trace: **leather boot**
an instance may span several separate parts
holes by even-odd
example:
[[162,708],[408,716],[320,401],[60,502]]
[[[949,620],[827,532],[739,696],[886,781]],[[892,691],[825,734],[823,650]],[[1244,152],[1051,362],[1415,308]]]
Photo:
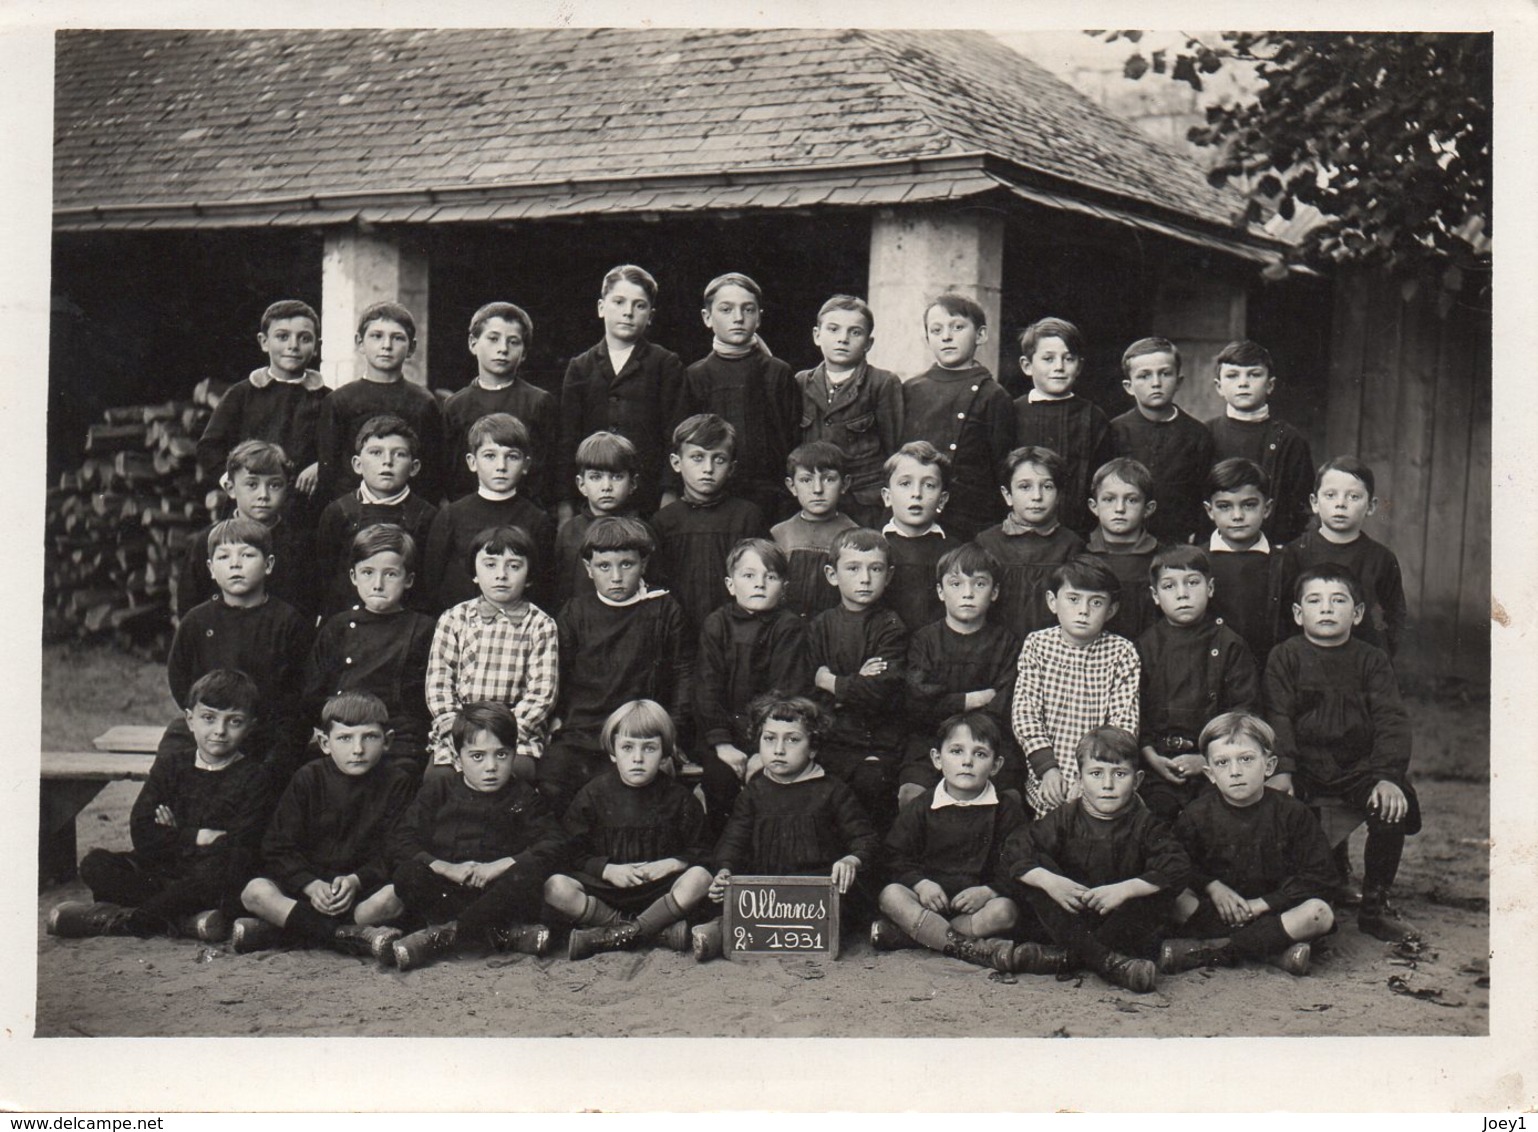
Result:
[[999,939],[978,939],[965,936],[953,929],[947,929],[946,944],[943,954],[980,966],[1007,973],[1012,971],[1012,963],[1014,948],[1008,941]]
[[457,935],[457,922],[453,921],[445,924],[432,926],[396,939],[391,945],[397,967],[403,971],[414,969],[452,951]]
[[1365,890],[1358,918],[1358,926],[1361,931],[1385,942],[1397,943],[1409,939],[1419,938],[1419,931],[1402,918],[1396,909],[1389,902],[1387,889]]
[[384,966],[394,965],[395,960],[393,944],[404,936],[400,928],[378,925],[344,924],[337,927],[331,945],[341,953],[363,957],[371,957]]
[[1031,942],[1026,942],[1015,945],[1012,953],[1010,970],[1016,973],[1043,974],[1057,975],[1067,969],[1069,961],[1068,954],[1064,948]]
[[691,943],[695,961],[701,962],[722,957],[723,951],[722,922],[718,919],[693,927],[691,934]]
[[1161,945],[1157,968],[1159,973],[1170,974],[1179,973],[1200,967],[1235,966],[1237,961],[1228,949],[1229,939],[1196,939],[1172,938],[1164,941]]
[[133,910],[117,905],[103,902],[93,903],[71,901],[59,904],[50,911],[46,925],[48,934],[63,938],[84,938],[97,936],[130,934],[127,924]]
[[1135,993],[1146,993],[1155,989],[1157,974],[1155,963],[1149,960],[1134,958],[1109,950],[1095,966],[1095,971],[1109,982]]
[[871,923],[870,941],[874,950],[889,951],[922,947],[896,924],[886,917],[878,917]]
[[1311,964],[1311,948],[1309,942],[1295,942],[1278,954],[1269,958],[1268,962],[1294,976],[1299,977],[1307,975]]
[[230,945],[233,952],[239,954],[245,954],[275,946],[282,934],[282,929],[262,919],[254,917],[240,917],[235,920],[230,935]]
[[568,960],[584,960],[596,953],[633,949],[639,939],[639,928],[633,921],[590,928],[574,928],[570,934],[568,948]]
[[221,910],[213,909],[187,915],[179,919],[176,926],[179,935],[207,942],[222,942],[230,937],[231,929],[230,920]]
[[493,946],[500,951],[508,951],[535,956],[545,956],[549,951],[550,931],[544,924],[530,924],[495,928],[490,929],[488,933]]

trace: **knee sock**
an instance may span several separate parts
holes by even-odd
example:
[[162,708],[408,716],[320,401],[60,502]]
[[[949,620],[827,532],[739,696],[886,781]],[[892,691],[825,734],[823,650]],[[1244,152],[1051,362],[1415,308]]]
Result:
[[1227,949],[1236,957],[1263,957],[1278,954],[1295,941],[1286,932],[1279,915],[1267,914],[1259,917],[1233,933]]
[[650,938],[656,935],[672,924],[684,918],[686,914],[671,893],[667,893],[647,907],[634,919],[642,938]]
[[575,923],[581,927],[603,926],[619,922],[622,918],[618,911],[590,895],[585,895],[583,908],[576,918]]
[[1404,846],[1405,833],[1381,827],[1374,828],[1369,826],[1364,853],[1363,878],[1364,892],[1386,893],[1391,888],[1397,873]]
[[328,943],[334,938],[336,930],[340,923],[338,919],[318,912],[310,904],[301,900],[295,904],[284,924],[284,929],[306,939],[318,942]]
[[942,917],[916,904],[903,906],[900,914],[889,917],[915,941],[932,950],[943,951],[947,944],[947,934],[951,925]]

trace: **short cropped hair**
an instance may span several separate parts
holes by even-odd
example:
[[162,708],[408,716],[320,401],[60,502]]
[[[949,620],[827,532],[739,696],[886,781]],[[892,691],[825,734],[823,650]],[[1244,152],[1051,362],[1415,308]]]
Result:
[[904,457],[913,459],[926,467],[935,467],[939,472],[942,490],[946,486],[949,480],[952,461],[949,454],[940,452],[930,441],[916,440],[903,445],[889,456],[883,465],[883,479],[889,481],[895,471],[899,461]]
[[810,746],[815,753],[820,748],[822,739],[831,725],[831,719],[818,703],[806,696],[788,696],[774,689],[755,698],[749,705],[750,733],[754,746],[758,746],[764,724],[770,720],[802,724],[806,728]]
[[593,521],[584,532],[579,551],[582,558],[590,561],[595,553],[630,551],[637,553],[642,559],[648,558],[656,551],[656,541],[649,527],[639,519],[619,516],[604,516]]
[[1275,377],[1275,369],[1271,354],[1266,348],[1251,340],[1247,339],[1229,342],[1217,356],[1214,363],[1215,369],[1220,369],[1224,364],[1248,367],[1264,366],[1271,375]]
[[846,294],[836,294],[824,302],[818,311],[817,320],[819,324],[828,313],[838,310],[853,312],[861,315],[865,321],[868,334],[874,332],[874,317],[872,309],[864,299]]
[[576,449],[574,463],[579,472],[594,470],[618,474],[636,475],[638,470],[638,454],[634,443],[624,436],[606,431],[597,431],[584,438]]
[[1323,562],[1307,568],[1300,573],[1294,585],[1291,597],[1293,603],[1300,604],[1303,592],[1307,584],[1315,581],[1336,582],[1345,585],[1355,605],[1363,604],[1364,599],[1362,586],[1355,573],[1343,565],[1331,562]]
[[400,416],[393,414],[380,414],[367,419],[359,429],[355,439],[355,452],[360,455],[369,440],[397,436],[406,441],[413,458],[417,457],[421,450],[420,438],[413,428]]
[[601,286],[600,298],[606,297],[618,283],[625,282],[638,286],[645,292],[649,300],[655,304],[659,288],[656,280],[647,270],[635,265],[627,264],[615,267],[604,276]]
[[287,454],[281,446],[273,442],[259,439],[248,439],[237,444],[230,452],[226,460],[226,474],[232,478],[241,470],[258,475],[282,475],[286,478],[290,477],[291,467]]
[[891,559],[891,547],[889,542],[881,532],[874,529],[857,527],[844,529],[836,535],[831,542],[828,551],[828,563],[836,568],[841,554],[846,550],[861,552],[882,551],[889,564]]
[[1034,356],[1035,350],[1043,339],[1050,337],[1060,338],[1071,353],[1082,357],[1084,342],[1082,333],[1076,325],[1064,319],[1053,317],[1047,317],[1038,320],[1021,331],[1018,339],[1021,355],[1027,358]]
[[485,415],[477,419],[470,427],[467,433],[467,451],[472,453],[488,442],[518,450],[528,455],[531,451],[531,437],[526,424],[519,418],[511,414],[498,412]]
[[1234,492],[1246,487],[1255,487],[1265,499],[1271,498],[1271,481],[1269,476],[1259,464],[1242,457],[1232,457],[1220,461],[1213,466],[1208,474],[1205,490],[1207,499],[1219,492]]
[[395,553],[401,556],[404,569],[409,573],[415,570],[417,554],[416,540],[403,528],[395,524],[377,523],[362,528],[353,537],[349,553],[349,563],[353,566],[380,553]]
[[1080,553],[1055,566],[1048,577],[1048,589],[1055,594],[1066,585],[1080,591],[1106,594],[1111,601],[1119,601],[1121,596],[1121,585],[1114,571],[1099,557]]
[[742,273],[732,272],[717,276],[708,283],[704,291],[704,306],[709,307],[718,292],[728,286],[737,286],[750,292],[760,304],[763,300],[763,290],[754,280]]
[[1000,462],[998,467],[1001,486],[1008,487],[1019,467],[1026,464],[1032,464],[1045,468],[1055,483],[1060,486],[1064,483],[1067,473],[1067,465],[1063,457],[1053,449],[1041,446],[1023,446],[1011,450]]
[[1156,588],[1162,571],[1196,571],[1211,580],[1213,574],[1211,561],[1205,549],[1192,544],[1167,544],[1158,549],[1151,560],[1149,572],[1150,584]]
[[668,712],[658,702],[648,699],[635,699],[622,704],[609,714],[601,728],[600,739],[603,750],[612,757],[615,752],[615,739],[622,737],[643,739],[656,738],[661,740],[664,758],[670,763],[678,759],[676,726]]
[[671,452],[680,455],[684,444],[692,444],[708,450],[724,450],[730,458],[735,459],[737,433],[735,427],[715,413],[699,413],[686,418],[673,430]]
[[225,668],[215,668],[206,673],[193,683],[187,695],[187,707],[191,709],[199,705],[221,711],[241,711],[252,717],[257,714],[260,696],[256,682],[243,671]]
[[260,329],[264,335],[268,332],[272,323],[279,320],[302,317],[310,319],[318,334],[320,323],[319,316],[309,304],[299,300],[288,299],[275,302],[268,306],[261,316]]
[[975,543],[967,542],[948,551],[936,562],[935,577],[938,584],[952,573],[968,576],[985,574],[997,581],[1001,575],[1001,568],[996,558],[984,548]]
[[207,551],[210,559],[218,546],[237,544],[249,545],[258,550],[264,558],[273,556],[273,541],[270,529],[258,521],[240,516],[236,516],[214,523],[207,536]]
[[321,729],[328,732],[333,724],[355,727],[370,724],[386,726],[390,718],[389,708],[377,695],[363,691],[344,691],[328,699],[321,711]]
[[1331,471],[1338,471],[1356,478],[1363,483],[1369,497],[1375,496],[1375,478],[1371,467],[1363,461],[1353,455],[1341,455],[1328,459],[1317,468],[1313,489],[1317,493],[1326,474]]
[[984,308],[968,296],[955,292],[946,292],[937,296],[924,307],[923,320],[927,327],[928,311],[938,306],[949,315],[968,319],[979,330],[987,326],[987,316]]
[[974,741],[984,743],[993,751],[995,758],[1001,758],[1004,754],[1004,733],[996,718],[988,713],[979,711],[969,711],[952,715],[940,724],[936,737],[937,749],[942,748],[956,730],[964,726],[968,729]]
[[483,305],[472,316],[469,333],[472,338],[478,338],[492,318],[500,318],[506,321],[516,323],[520,326],[525,347],[531,342],[533,330],[531,317],[520,306],[507,302],[499,301]]
[[1147,499],[1153,499],[1154,485],[1152,473],[1144,464],[1130,457],[1117,457],[1100,466],[1093,475],[1091,483],[1091,497],[1097,495],[1105,480],[1113,476],[1138,490]]
[[1127,347],[1123,354],[1121,361],[1124,375],[1130,378],[1132,367],[1131,362],[1139,357],[1160,353],[1167,353],[1173,356],[1177,376],[1181,372],[1182,362],[1180,352],[1173,342],[1163,337],[1145,337],[1137,340]]
[[744,557],[749,553],[757,554],[766,569],[774,572],[783,578],[788,575],[788,559],[783,549],[771,540],[760,538],[747,538],[738,541],[730,550],[725,560],[726,574],[730,576]]
[[846,469],[846,457],[844,451],[839,445],[827,440],[815,440],[798,445],[788,455],[786,463],[787,475],[793,477],[798,470],[836,472],[842,479]]
[[517,721],[508,706],[500,702],[486,701],[465,704],[456,713],[451,732],[454,748],[457,753],[479,733],[488,732],[509,748],[516,748],[519,736]]
[[1197,741],[1198,749],[1205,755],[1210,744],[1216,741],[1234,742],[1240,740],[1248,740],[1268,757],[1274,753],[1276,738],[1273,728],[1260,717],[1245,711],[1231,711],[1220,714],[1209,721],[1201,731]]
[[1113,726],[1101,726],[1091,730],[1082,737],[1075,750],[1075,759],[1081,770],[1087,762],[1093,761],[1111,765],[1125,765],[1137,770],[1141,768],[1140,751],[1136,737],[1127,731]]
[[364,310],[359,320],[357,334],[362,337],[371,323],[375,321],[391,321],[397,323],[406,331],[409,341],[415,343],[417,336],[417,326],[411,313],[401,304],[389,300],[372,304]]
[[535,556],[534,540],[521,526],[507,525],[482,529],[472,539],[466,560],[471,576],[475,573],[476,559],[483,553],[498,555],[510,553],[532,562]]

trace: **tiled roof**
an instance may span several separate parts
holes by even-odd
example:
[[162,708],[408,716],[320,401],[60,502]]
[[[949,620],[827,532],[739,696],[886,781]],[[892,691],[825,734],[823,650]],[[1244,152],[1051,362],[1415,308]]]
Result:
[[1198,167],[1150,140],[1029,60],[982,32],[915,31],[608,29],[460,29],[272,31],[78,31],[59,34],[56,65],[55,212],[60,227],[318,222],[348,218],[421,222],[687,207],[746,208],[884,204],[972,195],[1013,182],[1209,228],[1234,226],[1239,198],[1210,187]]

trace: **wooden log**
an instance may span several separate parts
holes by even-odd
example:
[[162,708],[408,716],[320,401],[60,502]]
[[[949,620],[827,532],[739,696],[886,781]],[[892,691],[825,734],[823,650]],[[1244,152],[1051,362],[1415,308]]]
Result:
[[216,408],[229,387],[230,383],[212,377],[201,380],[195,387],[193,397],[194,402],[211,410]]
[[140,410],[143,422],[147,425],[156,422],[178,419],[183,406],[185,402],[171,401],[161,405],[143,406]]
[[158,478],[153,457],[144,452],[122,451],[115,454],[113,465],[116,475],[133,483],[140,483]]
[[93,425],[88,429],[85,450],[89,453],[112,453],[144,448],[146,428],[143,422],[130,424],[104,425]]

